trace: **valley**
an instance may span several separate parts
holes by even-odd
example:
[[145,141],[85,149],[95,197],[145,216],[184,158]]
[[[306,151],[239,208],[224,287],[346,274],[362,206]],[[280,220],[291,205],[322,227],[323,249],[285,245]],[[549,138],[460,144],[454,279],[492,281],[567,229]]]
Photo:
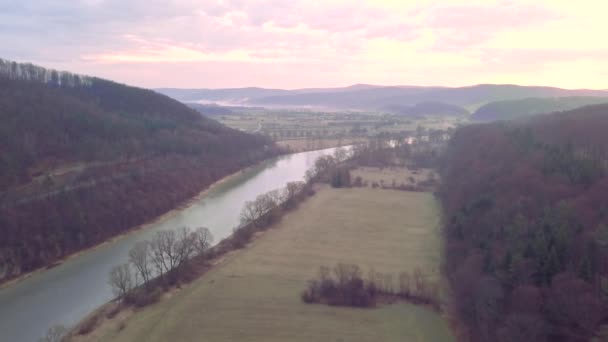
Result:
[[119,315],[105,322],[88,337],[77,336],[73,341],[163,341],[169,339],[180,341],[192,340],[196,336],[204,336],[207,341],[283,341],[338,340],[347,339],[351,341],[402,341],[406,340],[445,341],[453,340],[446,318],[428,308],[400,302],[378,304],[377,308],[365,309],[332,307],[306,304],[301,301],[300,294],[309,280],[316,275],[320,266],[329,266],[341,262],[358,264],[366,275],[370,270],[393,275],[396,287],[399,273],[421,269],[429,282],[441,282],[441,238],[437,203],[430,193],[375,189],[370,186],[365,188],[335,189],[325,186],[318,188],[316,194],[254,240],[245,249],[236,251],[224,258],[202,277],[158,303],[126,316]]

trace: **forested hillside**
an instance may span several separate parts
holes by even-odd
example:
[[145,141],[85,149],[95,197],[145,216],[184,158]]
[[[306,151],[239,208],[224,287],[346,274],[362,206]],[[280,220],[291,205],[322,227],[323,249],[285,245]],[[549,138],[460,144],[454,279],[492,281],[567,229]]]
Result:
[[556,114],[535,116],[525,120],[468,126],[457,130],[447,150],[442,170],[443,182],[440,194],[445,212],[447,241],[445,266],[451,287],[455,316],[473,341],[587,341],[606,320],[608,288],[608,139],[608,105],[596,105]]
[[167,97],[148,90],[131,87],[100,79],[52,71],[31,65],[0,61],[0,196],[0,281],[51,263],[67,254],[95,244],[164,213],[193,196],[216,180],[264,158],[280,153],[265,137],[249,135],[226,127]]
[[580,96],[568,96],[570,97],[552,98],[529,98],[518,100],[509,100],[492,102],[482,106],[470,117],[475,121],[485,121],[508,120],[531,115],[561,111],[570,110],[588,105],[608,103],[608,98],[604,97]]

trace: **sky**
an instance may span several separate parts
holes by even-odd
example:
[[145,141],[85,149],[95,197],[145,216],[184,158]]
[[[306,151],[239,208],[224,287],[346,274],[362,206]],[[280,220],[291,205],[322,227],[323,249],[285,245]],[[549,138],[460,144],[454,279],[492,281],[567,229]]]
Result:
[[500,83],[556,86],[566,88],[608,89],[608,2],[583,0],[487,1],[327,0],[116,0],[0,0],[0,57],[21,62],[30,62],[53,68],[102,77],[142,87],[217,88],[253,86],[290,89],[312,87],[333,87],[354,84],[463,86],[484,83]]

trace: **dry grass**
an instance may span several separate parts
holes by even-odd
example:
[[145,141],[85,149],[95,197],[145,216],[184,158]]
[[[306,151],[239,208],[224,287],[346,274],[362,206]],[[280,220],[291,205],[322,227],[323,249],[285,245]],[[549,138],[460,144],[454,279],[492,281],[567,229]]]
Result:
[[[383,168],[373,167],[359,167],[351,172],[351,176],[353,180],[356,177],[360,177],[370,185],[374,182],[381,184],[382,181],[387,186],[391,186],[394,180],[397,185],[406,184],[416,184],[427,179],[431,175],[436,178],[439,178],[434,171],[430,169],[423,169],[413,170],[406,167],[387,167]],[[413,178],[414,183],[410,182]]]
[[440,245],[436,204],[431,194],[360,188],[336,190],[325,188],[294,212],[290,213],[273,229],[266,232],[247,248],[230,254],[223,263],[209,271],[205,276],[166,299],[96,333],[91,334],[89,340],[116,341],[382,341],[453,341],[445,319],[426,308],[404,303],[382,306],[375,309],[355,309],[303,304],[299,295],[309,279],[315,276],[319,266],[345,262],[358,264],[365,270],[372,268],[380,272],[398,273],[420,267],[432,278],[439,279]]

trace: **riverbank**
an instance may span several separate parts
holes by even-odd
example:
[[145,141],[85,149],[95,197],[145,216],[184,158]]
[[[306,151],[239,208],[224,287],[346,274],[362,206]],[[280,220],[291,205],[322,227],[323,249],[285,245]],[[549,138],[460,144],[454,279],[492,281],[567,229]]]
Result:
[[255,199],[259,195],[275,189],[282,188],[289,182],[304,180],[306,170],[311,168],[318,157],[334,153],[333,149],[325,150],[286,155],[266,161],[257,166],[243,170],[243,174],[224,181],[197,202],[163,221],[151,225],[116,241],[70,259],[59,266],[29,277],[16,285],[0,290],[0,329],[3,338],[12,341],[34,341],[45,334],[49,328],[58,325],[72,327],[94,310],[112,299],[113,295],[108,280],[108,274],[114,266],[128,262],[128,251],[139,241],[152,239],[158,231],[176,229],[180,227],[208,227],[217,242],[229,236],[240,222],[239,213],[246,203]]
[[78,336],[72,341],[130,341],[135,340],[158,341],[188,341],[199,335],[214,341],[299,341],[344,339],[362,341],[402,341],[406,340],[449,341],[453,339],[446,319],[427,308],[406,303],[384,304],[369,310],[306,304],[300,300],[300,294],[309,279],[314,278],[320,266],[331,266],[338,262],[349,262],[361,266],[363,272],[373,270],[392,274],[421,268],[428,279],[438,280],[440,276],[441,238],[438,232],[439,216],[433,194],[367,188],[345,189],[334,189],[324,186],[313,196],[266,231],[260,234],[243,249],[229,252],[198,279],[166,295],[158,302],[142,309],[126,311],[110,318],[102,314],[102,324],[88,335]]
[[277,145],[288,149],[292,152],[295,153],[312,151],[322,149],[337,147],[343,147],[357,144],[366,142],[369,140],[366,138],[345,138],[341,139],[335,138],[322,138],[320,139],[296,139],[282,140],[276,141]]
[[160,222],[167,220],[173,217],[180,211],[198,201],[205,196],[211,191],[224,183],[236,178],[246,172],[258,166],[269,159],[265,159],[233,173],[225,176],[216,181],[204,189],[195,196],[185,201],[177,206],[173,209],[143,224],[135,226],[98,244],[78,251],[70,254],[58,260],[51,265],[28,272],[0,283],[0,290],[13,286],[30,277],[61,265],[66,262],[87,253],[94,251],[107,245],[112,244]]

